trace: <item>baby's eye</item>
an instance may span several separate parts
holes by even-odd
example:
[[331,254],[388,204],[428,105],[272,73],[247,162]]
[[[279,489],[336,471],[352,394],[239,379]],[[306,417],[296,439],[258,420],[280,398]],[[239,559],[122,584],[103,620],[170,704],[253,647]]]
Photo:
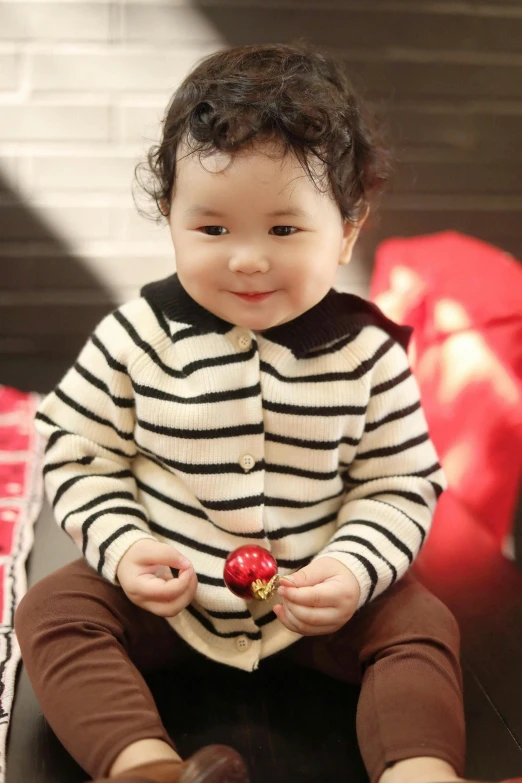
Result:
[[214,231],[211,232],[206,235],[213,236],[218,236],[222,235],[219,230],[219,229],[223,229],[226,231],[223,226],[203,226],[202,229],[206,234],[207,230],[207,229],[212,230],[217,229],[218,231],[214,233]]
[[275,235],[280,236],[289,236],[296,232],[298,229],[294,227],[290,226],[274,226],[273,228],[274,230],[278,229],[282,229],[283,231],[282,233],[278,234]]
[[[201,229],[206,235],[211,236],[220,236],[228,230],[225,227],[216,225],[214,226],[211,225],[207,226],[203,226]],[[277,236],[289,236],[299,230],[295,227],[289,226],[274,226],[271,230],[275,231]]]

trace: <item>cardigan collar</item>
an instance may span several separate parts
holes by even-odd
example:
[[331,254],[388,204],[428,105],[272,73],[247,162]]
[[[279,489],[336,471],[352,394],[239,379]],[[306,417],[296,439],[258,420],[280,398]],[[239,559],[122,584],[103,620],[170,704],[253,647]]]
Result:
[[[364,326],[373,325],[380,327],[398,342],[406,351],[413,328],[397,324],[386,317],[376,305],[352,294],[342,293],[331,288],[324,298],[313,307],[291,321],[270,328],[261,332],[263,336],[274,342],[290,349],[296,357],[302,358],[313,350],[361,330]],[[201,334],[214,332],[223,334],[234,328],[234,324],[228,322],[213,314],[194,300],[183,287],[176,273],[166,278],[146,285],[141,289],[141,294],[149,303],[153,309],[159,309],[170,320],[190,324]]]

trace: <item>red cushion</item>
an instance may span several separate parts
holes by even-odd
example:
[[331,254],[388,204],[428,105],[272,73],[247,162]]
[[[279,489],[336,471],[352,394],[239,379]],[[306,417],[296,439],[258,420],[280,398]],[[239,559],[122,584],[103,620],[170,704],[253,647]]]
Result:
[[378,249],[369,297],[391,318],[414,327],[409,353],[411,365],[419,384],[430,433],[448,478],[451,493],[502,543],[511,526],[522,470],[522,267],[506,253],[478,240],[451,231],[434,235],[386,240]]

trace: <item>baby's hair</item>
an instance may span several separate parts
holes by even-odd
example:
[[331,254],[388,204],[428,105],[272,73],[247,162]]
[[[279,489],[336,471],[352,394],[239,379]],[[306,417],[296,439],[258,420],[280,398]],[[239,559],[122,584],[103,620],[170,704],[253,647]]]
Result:
[[291,44],[245,45],[219,51],[200,60],[174,93],[165,112],[160,142],[151,147],[144,162],[138,164],[135,171],[137,183],[154,202],[154,219],[168,217],[175,185],[177,152],[182,144],[201,157],[217,151],[231,153],[254,149],[256,145],[276,140],[283,156],[293,152],[318,190],[317,174],[326,185],[321,192],[329,192],[338,205],[342,218],[355,224],[367,211],[372,197],[381,192],[389,173],[388,153],[379,142],[347,76],[341,61],[320,51],[306,40]]

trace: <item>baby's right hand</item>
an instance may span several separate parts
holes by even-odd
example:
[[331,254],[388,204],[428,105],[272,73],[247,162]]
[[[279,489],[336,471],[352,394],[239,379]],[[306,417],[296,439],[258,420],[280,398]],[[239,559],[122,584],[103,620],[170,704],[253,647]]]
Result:
[[[117,577],[121,586],[129,599],[138,606],[162,617],[174,617],[194,599],[197,587],[197,578],[191,562],[170,545],[146,539],[141,539],[132,545],[121,559],[117,569]],[[170,568],[180,569],[178,578],[173,578]]]

